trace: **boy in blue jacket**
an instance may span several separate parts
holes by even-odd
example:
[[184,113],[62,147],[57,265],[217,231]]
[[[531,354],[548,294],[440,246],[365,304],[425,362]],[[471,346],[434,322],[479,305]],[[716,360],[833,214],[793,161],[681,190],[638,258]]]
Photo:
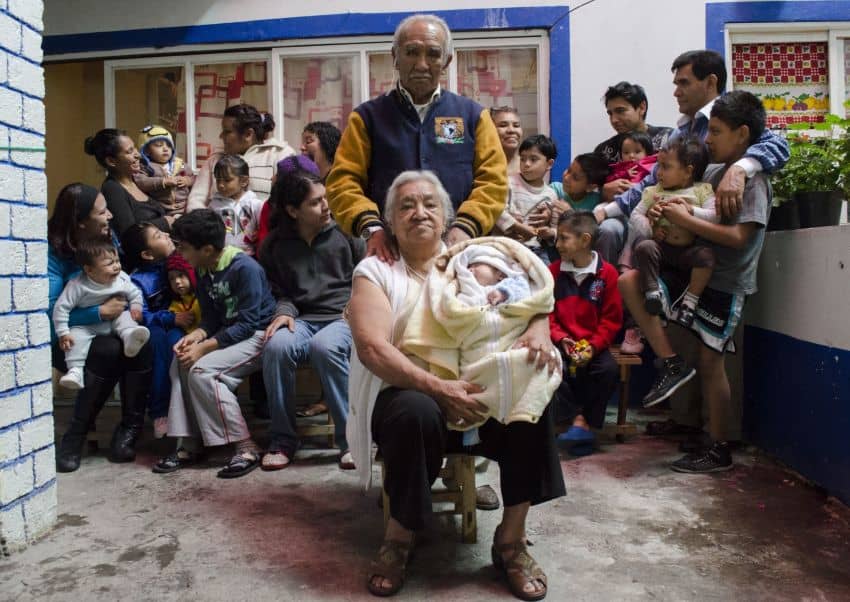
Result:
[[[243,378],[261,369],[261,354],[264,342],[264,332],[273,317],[276,305],[262,267],[252,258],[235,247],[225,246],[225,227],[217,213],[208,209],[199,209],[185,215],[173,223],[171,233],[178,250],[196,271],[201,315],[201,324],[174,345],[175,360],[179,365],[181,385],[172,396],[169,414],[168,435],[183,438],[187,444],[199,431],[205,447],[235,443],[235,452],[225,468],[218,472],[219,478],[233,478],[243,476],[257,467],[260,459],[259,448],[252,438],[240,409],[235,392]],[[198,452],[181,447],[173,454],[159,461],[154,467],[154,472],[171,472],[198,459]]]
[[165,268],[165,260],[174,253],[175,248],[170,236],[151,223],[139,223],[129,227],[122,236],[122,246],[131,280],[143,293],[143,324],[151,333],[150,342],[153,353],[152,379],[148,413],[154,424],[154,434],[156,438],[163,438],[167,432],[167,419],[171,388],[169,369],[174,357],[173,347],[195,320],[192,312],[173,312],[168,309],[173,297],[171,293]]

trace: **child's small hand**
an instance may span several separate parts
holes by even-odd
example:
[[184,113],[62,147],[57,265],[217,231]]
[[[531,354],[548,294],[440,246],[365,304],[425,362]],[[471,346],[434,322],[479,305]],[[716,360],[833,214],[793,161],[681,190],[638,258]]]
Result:
[[598,224],[602,223],[607,217],[603,206],[600,204],[593,208],[593,212],[594,216]]
[[663,227],[655,227],[653,230],[653,235],[652,237],[655,242],[659,243],[663,242],[666,238],[667,233],[667,229]]
[[186,177],[181,175],[174,178],[174,186],[180,188],[185,187],[189,187],[190,179]]
[[567,356],[570,356],[572,350],[576,342],[568,337],[564,337],[560,342],[562,348]]
[[595,351],[591,344],[588,344],[580,350],[577,354],[575,359],[575,363],[580,367],[587,365],[591,360],[595,353]]
[[137,307],[131,307],[129,311],[131,316],[137,323],[141,322],[143,318],[143,314],[141,309]]
[[661,218],[662,214],[666,201],[662,200],[658,200],[656,196],[656,199],[652,206],[647,210],[647,218],[653,223],[657,221]]
[[674,198],[668,200],[664,205],[662,212],[662,214],[670,223],[683,226],[686,216],[691,216],[692,208],[687,202],[680,198]]
[[487,299],[488,303],[492,306],[496,306],[506,300],[507,296],[504,292],[498,289],[492,289],[487,295]]
[[508,233],[511,237],[523,242],[535,237],[537,234],[537,230],[527,225],[517,221],[508,231]]
[[59,337],[59,345],[61,350],[66,352],[72,348],[74,344],[74,340],[70,334],[66,334]]
[[175,312],[175,325],[179,327],[184,330],[190,327],[194,324],[195,318],[194,313],[190,311],[186,311],[182,312]]

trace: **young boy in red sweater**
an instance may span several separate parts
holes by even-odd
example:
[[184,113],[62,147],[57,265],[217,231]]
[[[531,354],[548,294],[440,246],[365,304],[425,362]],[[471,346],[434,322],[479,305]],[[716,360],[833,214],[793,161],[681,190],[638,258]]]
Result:
[[584,455],[592,452],[594,436],[590,428],[600,429],[603,425],[607,403],[616,388],[618,368],[608,348],[622,325],[622,301],[617,285],[618,274],[616,268],[601,258],[593,248],[598,235],[598,225],[591,211],[565,212],[558,221],[556,245],[560,258],[549,266],[555,282],[554,288],[555,306],[550,316],[550,330],[552,341],[558,346],[565,358],[564,380],[556,395],[557,417],[571,421],[572,426],[558,437],[559,444],[567,448],[575,455]]

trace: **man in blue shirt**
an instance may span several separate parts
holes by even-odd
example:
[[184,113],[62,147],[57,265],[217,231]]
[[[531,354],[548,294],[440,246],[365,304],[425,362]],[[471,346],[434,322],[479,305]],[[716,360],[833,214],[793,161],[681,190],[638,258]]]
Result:
[[[714,102],[725,91],[727,75],[723,57],[714,51],[706,50],[696,50],[683,53],[673,61],[671,70],[674,74],[674,95],[682,115],[669,139],[681,136],[697,136],[704,141],[706,137],[710,112]],[[735,215],[741,210],[746,179],[762,171],[769,175],[779,169],[787,162],[789,155],[788,142],[766,129],[757,142],[751,145],[744,156],[729,168],[715,189],[716,207],[721,216],[730,217]],[[632,210],[640,201],[644,188],[658,183],[654,172],[606,205],[598,205],[593,211],[600,225],[599,234],[600,240],[599,244],[621,248],[625,239],[625,226],[619,216],[629,216]]]

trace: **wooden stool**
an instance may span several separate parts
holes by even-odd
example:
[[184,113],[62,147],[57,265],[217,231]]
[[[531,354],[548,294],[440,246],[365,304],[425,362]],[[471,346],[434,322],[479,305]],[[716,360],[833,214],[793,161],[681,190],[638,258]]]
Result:
[[619,346],[611,346],[609,349],[620,370],[619,397],[617,424],[604,430],[615,433],[615,437],[618,442],[623,442],[626,435],[633,435],[637,433],[637,427],[633,424],[627,422],[627,415],[629,399],[629,388],[631,367],[635,365],[641,365],[642,363],[640,356],[634,354],[622,353]]
[[[448,454],[439,474],[439,478],[448,481],[452,488],[447,485],[445,489],[432,489],[432,503],[453,503],[453,509],[434,512],[439,515],[449,515],[460,514],[462,525],[462,542],[467,543],[477,543],[477,535],[475,468],[474,457],[466,454]],[[388,496],[382,486],[382,498],[385,529],[390,517],[390,505]],[[386,478],[386,470],[385,465],[382,461],[382,479]]]
[[[320,424],[315,421],[303,422],[299,423],[296,419],[296,431],[299,438],[306,437],[326,436],[329,449],[335,446],[334,437],[335,426],[329,410],[326,414],[326,420],[325,424]],[[296,381],[301,383],[300,390],[312,392],[318,396],[317,402],[321,401],[322,397],[322,390],[317,377],[309,364],[302,364],[297,367],[296,372]]]

